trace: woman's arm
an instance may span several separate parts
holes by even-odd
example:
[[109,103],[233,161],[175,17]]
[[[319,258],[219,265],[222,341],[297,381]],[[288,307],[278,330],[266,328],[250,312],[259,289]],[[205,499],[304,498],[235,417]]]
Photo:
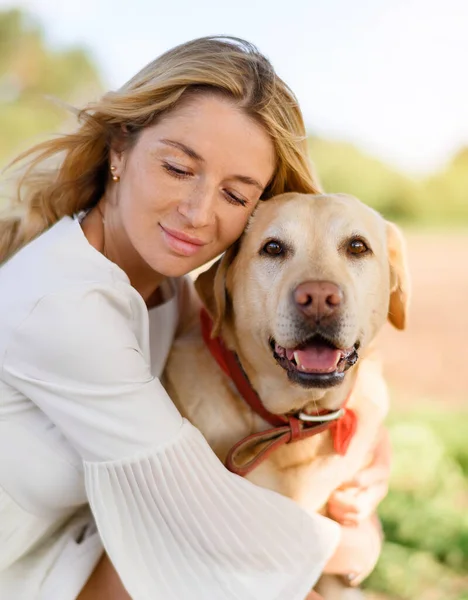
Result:
[[201,434],[179,414],[158,381],[150,374],[147,341],[148,324],[136,322],[128,300],[121,291],[109,287],[56,294],[42,299],[16,332],[7,352],[3,367],[4,380],[30,399],[56,424],[83,459],[87,495],[105,548],[131,597],[137,600],[177,599],[302,600],[313,586],[337,543],[337,525],[326,518],[310,516],[290,500],[229,473],[216,457]]
[[345,575],[350,583],[357,585],[370,574],[376,563],[380,554],[383,537],[381,525],[376,513],[378,505],[387,494],[391,465],[391,442],[387,431],[382,425],[378,435],[371,463],[363,469],[350,481],[345,484],[330,497],[328,504],[328,515],[341,524],[341,541],[335,553],[326,566],[326,572]]
[[363,581],[371,572],[375,566],[380,554],[382,542],[382,531],[379,519],[375,514],[356,526],[341,526],[341,538],[337,549],[325,567],[324,572],[330,574],[342,575],[348,585],[357,585]]
[[379,432],[373,452],[371,463],[359,471],[351,481],[347,482],[332,494],[328,503],[328,513],[331,518],[344,525],[357,525],[370,517],[376,510],[379,504],[387,494],[391,468],[391,444],[388,432],[383,425]]

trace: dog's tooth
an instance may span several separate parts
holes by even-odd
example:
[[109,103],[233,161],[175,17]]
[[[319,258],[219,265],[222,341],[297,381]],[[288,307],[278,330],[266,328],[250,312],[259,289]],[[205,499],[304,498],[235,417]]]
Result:
[[298,367],[302,366],[299,357],[298,352],[294,352],[293,355],[296,363]]

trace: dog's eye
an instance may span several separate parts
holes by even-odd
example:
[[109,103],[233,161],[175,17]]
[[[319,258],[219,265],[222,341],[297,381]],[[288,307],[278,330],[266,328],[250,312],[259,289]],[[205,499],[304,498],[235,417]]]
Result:
[[369,247],[363,240],[359,238],[355,238],[350,240],[348,244],[347,249],[348,253],[355,255],[363,254],[369,252]]
[[265,244],[262,249],[262,252],[267,254],[271,256],[278,256],[284,254],[285,250],[283,246],[279,241],[275,240],[271,240]]

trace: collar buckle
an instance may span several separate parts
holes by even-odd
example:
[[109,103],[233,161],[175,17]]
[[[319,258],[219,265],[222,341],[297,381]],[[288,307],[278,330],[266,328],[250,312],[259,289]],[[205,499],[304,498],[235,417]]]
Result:
[[331,412],[327,414],[317,415],[310,415],[302,411],[298,412],[297,418],[302,421],[309,422],[327,422],[336,420],[340,418],[344,415],[344,408],[339,409]]

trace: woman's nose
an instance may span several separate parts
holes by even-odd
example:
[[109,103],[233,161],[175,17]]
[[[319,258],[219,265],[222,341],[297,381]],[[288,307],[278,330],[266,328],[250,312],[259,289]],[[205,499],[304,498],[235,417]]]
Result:
[[180,202],[178,208],[178,212],[185,217],[193,228],[201,228],[213,224],[215,220],[215,193],[207,190],[201,190],[191,194],[188,198],[187,198]]

